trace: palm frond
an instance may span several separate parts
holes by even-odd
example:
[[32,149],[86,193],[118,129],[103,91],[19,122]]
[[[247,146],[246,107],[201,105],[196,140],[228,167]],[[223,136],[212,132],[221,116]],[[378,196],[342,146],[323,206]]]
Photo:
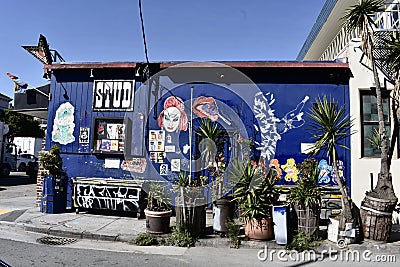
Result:
[[316,155],[322,152],[323,154],[332,155],[332,151],[336,151],[336,146],[343,147],[347,147],[342,142],[349,136],[352,134],[351,128],[354,122],[354,119],[352,119],[346,114],[344,106],[339,107],[334,99],[323,96],[323,98],[317,98],[315,103],[308,114],[307,114],[311,121],[310,125],[312,138],[315,140],[314,144],[310,151],[307,151],[312,155]]

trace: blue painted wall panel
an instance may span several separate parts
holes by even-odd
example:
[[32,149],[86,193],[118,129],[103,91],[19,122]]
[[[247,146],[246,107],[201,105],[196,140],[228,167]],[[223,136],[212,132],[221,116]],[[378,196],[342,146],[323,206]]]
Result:
[[[324,95],[333,96],[340,106],[344,105],[349,111],[349,92],[348,84],[324,83],[268,83],[264,81],[258,83],[256,88],[244,85],[229,85],[229,89],[213,84],[187,84],[179,86],[170,90],[160,89],[157,94],[150,93],[148,89],[138,90],[142,83],[136,81],[136,92],[133,112],[92,112],[93,96],[93,81],[78,72],[68,73],[59,72],[52,76],[51,87],[52,98],[49,104],[49,114],[46,146],[47,150],[56,143],[51,141],[55,112],[61,104],[68,102],[75,107],[74,120],[75,126],[73,135],[77,139],[72,143],[61,146],[64,168],[69,177],[95,177],[132,179],[136,178],[159,179],[160,164],[149,161],[149,130],[159,130],[157,118],[164,108],[164,101],[171,96],[179,96],[185,103],[185,111],[190,121],[191,108],[190,103],[191,87],[193,87],[193,101],[202,96],[212,97],[216,100],[220,115],[217,121],[230,133],[237,133],[239,128],[242,136],[248,136],[259,142],[261,141],[261,133],[255,129],[260,127],[259,123],[254,116],[254,103],[255,95],[260,91],[270,99],[274,95],[275,102],[270,106],[276,118],[280,120],[298,105],[305,97],[309,97],[301,111],[305,122],[301,127],[291,129],[284,133],[280,133],[280,138],[277,142],[275,152],[272,158],[278,159],[281,165],[286,165],[288,158],[294,158],[297,164],[308,156],[300,152],[301,143],[308,143],[312,142],[307,131],[308,119],[306,115],[315,99]],[[111,157],[123,160],[123,156],[109,156],[93,154],[93,131],[94,119],[99,117],[124,118],[129,118],[132,123],[132,136],[130,147],[139,149],[142,144],[145,150],[143,155],[147,157],[147,167],[144,173],[132,173],[118,169],[104,169],[105,158]],[[170,160],[174,158],[189,159],[188,153],[183,153],[185,145],[189,143],[189,136],[188,131],[181,131],[171,137],[173,142],[177,142],[176,149],[180,154],[168,153],[164,163],[171,167]],[[345,177],[350,177],[350,151],[341,149],[338,156],[343,160]],[[91,131],[88,148],[78,142],[80,127],[89,127]],[[120,79],[132,79],[132,76],[120,74],[117,70],[109,70],[105,79],[110,79],[114,75]],[[142,115],[144,116],[144,131],[138,130],[138,125],[132,122]],[[199,125],[199,117],[192,113],[194,129]],[[286,173],[284,170],[281,182],[286,185],[294,182],[285,180]],[[180,165],[184,169],[188,169],[188,163],[183,160]],[[227,159],[236,157],[227,153]],[[236,140],[231,140],[227,147],[233,144]],[[346,145],[350,147],[350,142],[346,139]],[[274,126],[283,129],[282,124]],[[165,179],[172,179],[172,176],[166,176]],[[351,179],[347,179],[348,186]]]

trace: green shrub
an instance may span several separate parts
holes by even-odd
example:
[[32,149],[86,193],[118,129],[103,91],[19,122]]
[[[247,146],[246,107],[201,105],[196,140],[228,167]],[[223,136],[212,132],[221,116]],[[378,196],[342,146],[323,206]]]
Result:
[[292,241],[288,244],[286,245],[286,249],[291,250],[295,250],[299,252],[301,252],[307,250],[311,250],[321,242],[321,240],[314,237],[315,236],[314,232],[307,234],[302,231],[298,231],[298,233],[294,236]]
[[181,247],[194,247],[196,242],[198,241],[197,236],[193,235],[189,228],[190,227],[188,227],[184,225],[181,225],[174,228],[171,235],[168,238],[166,242],[169,246],[170,245]]
[[242,227],[233,220],[227,220],[226,222],[227,232],[227,236],[229,240],[232,244],[230,247],[233,248],[239,248],[241,243],[241,241],[239,237],[240,233],[240,227]]
[[158,239],[151,235],[152,234],[146,233],[141,233],[135,238],[134,243],[135,244],[141,246],[147,246],[158,245],[159,243]]

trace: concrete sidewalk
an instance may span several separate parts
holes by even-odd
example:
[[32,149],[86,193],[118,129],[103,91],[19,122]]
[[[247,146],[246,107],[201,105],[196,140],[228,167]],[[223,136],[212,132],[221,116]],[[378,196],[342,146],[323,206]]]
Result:
[[[54,214],[41,213],[38,208],[32,208],[25,210],[17,210],[0,215],[0,225],[6,225],[19,228],[28,231],[63,237],[69,237],[108,241],[131,242],[135,239],[138,234],[146,232],[145,219],[138,219],[131,217],[116,216],[84,212],[77,214],[73,212]],[[400,254],[400,225],[393,225],[391,241],[386,243],[371,241],[365,241],[360,244],[354,244],[348,245],[350,249],[364,250],[368,249],[374,252]],[[212,231],[213,218],[211,213],[207,213],[206,228],[206,236],[199,239],[195,246],[200,246],[229,248],[230,244],[228,238],[224,238]],[[274,240],[270,241],[242,241],[242,247],[247,247],[264,249],[266,245],[270,249],[284,249],[284,246],[276,244]],[[317,251],[321,251],[325,249],[338,249],[335,243],[325,240],[318,246]],[[171,225],[175,225],[175,217],[171,217]]]

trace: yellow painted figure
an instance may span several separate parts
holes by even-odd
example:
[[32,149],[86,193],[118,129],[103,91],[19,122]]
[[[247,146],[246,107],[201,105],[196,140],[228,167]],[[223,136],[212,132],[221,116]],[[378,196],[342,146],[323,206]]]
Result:
[[285,179],[286,181],[290,181],[297,182],[298,178],[298,175],[299,171],[296,166],[295,160],[292,158],[288,158],[286,164],[281,166],[282,169],[286,172]]

